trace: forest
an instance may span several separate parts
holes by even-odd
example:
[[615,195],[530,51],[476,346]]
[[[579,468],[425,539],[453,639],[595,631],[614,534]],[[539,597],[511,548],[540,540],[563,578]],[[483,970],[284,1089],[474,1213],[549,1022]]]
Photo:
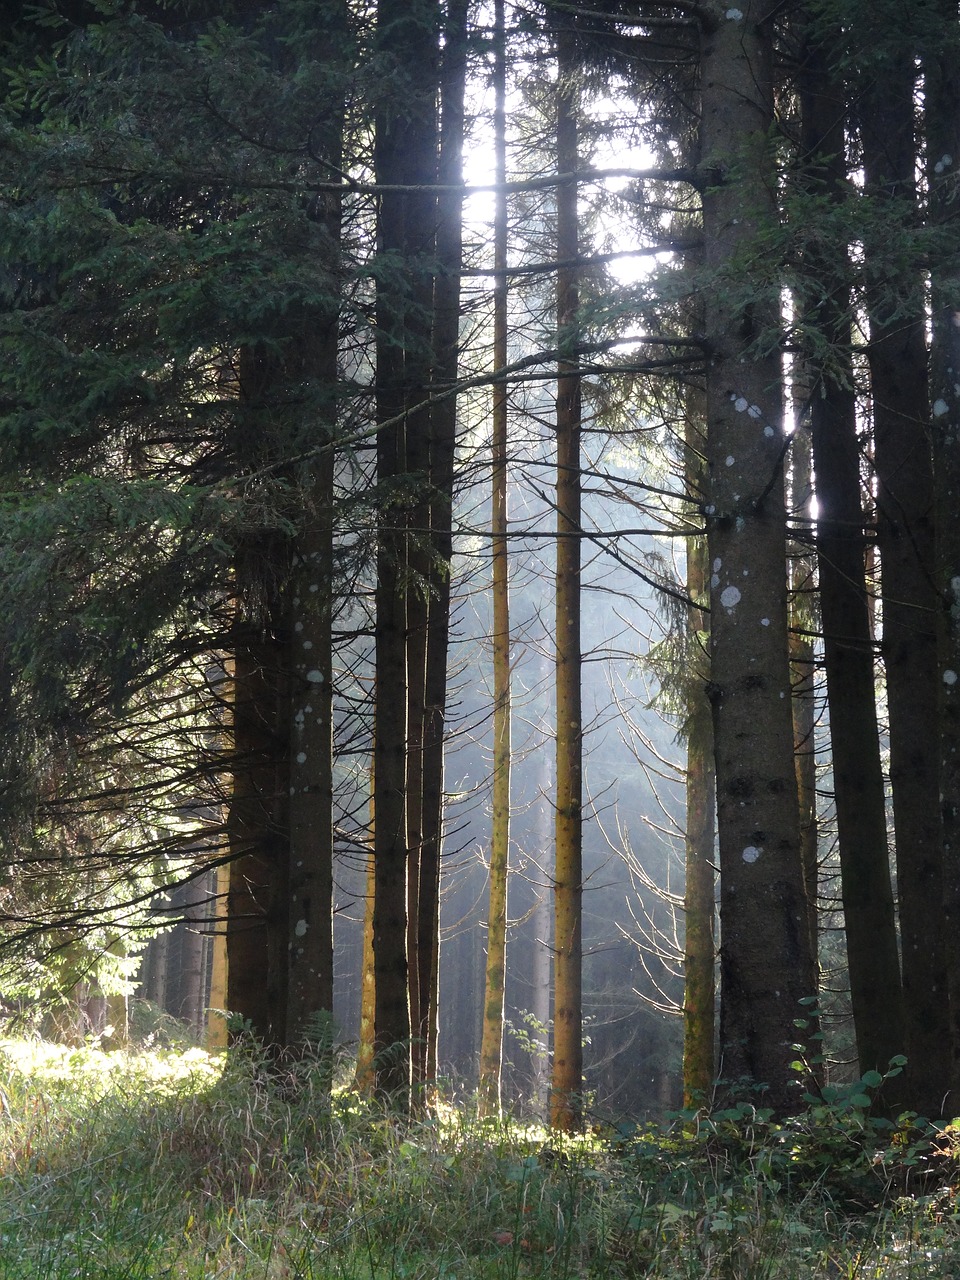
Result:
[[[756,1204],[793,1183],[864,1206],[918,1203],[945,1232],[960,1087],[960,20],[956,0],[594,0],[11,0],[0,16],[0,1010],[13,1134],[22,1037],[58,1050],[79,1081],[91,1055],[199,1044],[226,1064],[220,1084],[157,1083],[147,1130],[171,1099],[189,1113],[181,1150],[213,1187],[218,1107],[252,1122],[227,1134],[234,1204],[269,1203],[267,1163],[368,1124],[396,1176],[439,1181],[470,1163],[449,1133],[449,1110],[477,1117],[473,1165],[499,1158],[516,1219],[484,1226],[479,1269],[430,1257],[423,1275],[774,1275],[778,1242],[810,1235],[809,1221],[764,1216],[761,1241],[731,1245],[737,1196]],[[259,1275],[411,1275],[364,1227],[364,1264],[258,1253]],[[946,1275],[956,1241],[905,1255],[879,1263],[855,1253],[790,1274]],[[691,1177],[656,1205],[606,1201],[621,1180],[671,1186],[671,1152]],[[52,1256],[39,1272],[33,1244],[0,1275],[132,1275]],[[39,1136],[20,1128],[2,1168],[35,1177]],[[329,1156],[326,1182],[375,1189]],[[690,1246],[687,1271],[656,1251],[666,1236]],[[675,1149],[648,1138],[666,1119]],[[533,1196],[544,1222],[521,1230]]]

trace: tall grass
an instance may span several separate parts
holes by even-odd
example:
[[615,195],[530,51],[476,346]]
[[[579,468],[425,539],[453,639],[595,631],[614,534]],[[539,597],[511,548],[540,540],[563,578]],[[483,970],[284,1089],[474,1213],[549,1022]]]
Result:
[[629,1134],[596,1133],[567,1144],[515,1122],[492,1123],[452,1109],[406,1125],[347,1093],[325,1102],[322,1070],[307,1061],[283,1077],[245,1050],[217,1060],[202,1053],[106,1053],[0,1042],[0,1280],[134,1280],[158,1277],[331,1280],[494,1280],[655,1277],[667,1280],[810,1280],[814,1277],[903,1280],[960,1275],[960,1232],[951,1189],[954,1162],[948,1134],[937,1150],[899,1131],[875,1151],[870,1123],[837,1109],[810,1122],[780,1127],[745,1106],[696,1127]]

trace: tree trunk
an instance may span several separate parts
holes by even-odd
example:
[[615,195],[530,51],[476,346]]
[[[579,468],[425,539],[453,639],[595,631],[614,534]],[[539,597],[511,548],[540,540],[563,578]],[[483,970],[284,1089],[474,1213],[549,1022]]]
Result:
[[[443,790],[447,676],[450,618],[450,565],[452,558],[452,522],[458,397],[449,395],[432,405],[429,424],[430,554],[428,568],[428,608],[423,741],[422,813],[417,953],[420,995],[419,1041],[424,1045],[423,1076],[427,1081],[437,1078],[439,967],[440,882],[443,829]],[[436,249],[437,269],[433,297],[433,334],[434,382],[444,387],[454,383],[458,375],[460,342],[460,275],[462,264],[462,168],[468,5],[466,0],[448,0],[444,32],[440,84],[441,129],[439,143]]]
[[[809,413],[817,502],[817,559],[842,895],[852,1007],[860,1072],[886,1068],[891,1057],[904,1051],[904,1015],[887,837],[885,797],[876,703],[876,678],[870,601],[866,582],[864,514],[861,496],[861,462],[851,350],[852,307],[849,284],[836,264],[835,251],[824,261],[811,249],[809,264],[813,300],[807,303],[801,320],[829,344],[830,367],[812,369]],[[812,39],[805,46],[800,85],[806,180],[814,194],[839,202],[845,198],[846,173],[843,94],[830,76],[822,46]]]
[[[700,664],[689,672],[686,724],[686,789],[684,930],[684,991],[683,1106],[691,1110],[709,1105],[716,1076],[715,1049],[715,1005],[716,1001],[715,880],[716,788],[711,707],[706,692],[709,683],[708,614],[699,606],[709,595],[709,575],[706,541],[698,534],[687,537],[687,594],[694,603],[688,611],[693,650]],[[689,494],[700,493],[703,480],[701,423],[695,420],[690,396],[685,430],[686,482]]]
[[[944,937],[949,996],[951,1044],[950,1093],[944,1114],[955,1115],[960,1107],[960,519],[960,342],[960,326],[957,322],[956,299],[960,290],[960,272],[947,265],[952,258],[938,254],[933,257],[931,276],[933,335],[930,364],[936,521],[936,585],[940,603],[938,637],[941,814],[944,879]],[[956,227],[958,211],[957,175],[960,164],[960,72],[958,14],[956,0],[940,0],[939,8],[946,45],[924,61],[929,200],[931,222],[944,229]]]
[[880,237],[864,236],[871,340],[868,349],[872,399],[883,620],[882,642],[890,729],[890,773],[893,796],[909,1101],[922,1114],[938,1116],[949,1081],[949,1026],[943,928],[943,877],[938,748],[930,732],[938,717],[937,623],[938,603],[934,583],[934,507],[923,288],[919,269],[892,261],[888,245],[915,216],[914,53],[891,33],[894,50],[885,58],[861,102],[861,136],[867,189],[878,203]]
[[[492,424],[492,486],[491,527],[494,697],[493,716],[492,823],[490,849],[487,953],[479,1079],[479,1105],[483,1114],[500,1114],[506,953],[508,860],[510,833],[511,689],[507,524],[507,477],[508,403],[506,383],[498,382],[493,385]],[[504,0],[495,0],[495,100],[494,137],[498,189],[494,229],[494,324],[493,369],[502,370],[507,364],[507,276],[506,113],[506,64]]]
[[[580,460],[581,392],[577,353],[578,276],[576,267],[562,266],[557,272],[557,313],[558,347],[571,353],[559,361],[557,397],[556,706],[557,746],[554,955],[554,1048],[550,1112],[550,1125],[564,1131],[580,1126],[583,1060],[582,1041],[582,743],[580,617]],[[562,29],[558,34],[557,139],[557,172],[575,172],[578,161],[578,131],[572,78],[575,72],[571,35]],[[575,263],[579,250],[576,182],[557,188],[557,255],[559,263]]]
[[[711,711],[704,684],[698,680],[690,691],[686,728],[687,769],[686,773],[684,997],[683,1106],[692,1110],[709,1104],[716,1076],[715,1055],[715,891],[714,852],[716,821],[716,790]],[[705,540],[700,537],[688,538],[688,592],[695,601],[706,595],[708,578]],[[695,632],[705,632],[705,617],[699,609],[691,609]]]
[[721,1071],[729,1087],[743,1080],[765,1088],[764,1103],[781,1112],[796,1107],[792,1061],[800,999],[813,995],[813,972],[801,861],[788,665],[781,368],[777,347],[779,299],[775,291],[744,293],[737,263],[762,253],[764,233],[777,223],[774,166],[768,137],[773,126],[771,29],[763,20],[768,8],[749,0],[737,9],[710,2],[701,21],[701,172],[706,272],[713,282],[706,294],[708,473],[705,507],[711,568],[711,696],[713,701],[721,878]]

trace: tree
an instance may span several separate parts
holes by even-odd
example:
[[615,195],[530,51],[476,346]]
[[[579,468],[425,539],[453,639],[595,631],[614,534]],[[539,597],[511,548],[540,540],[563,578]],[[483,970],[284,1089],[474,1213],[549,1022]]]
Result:
[[781,375],[777,346],[779,323],[776,275],[764,258],[764,238],[776,219],[770,133],[773,122],[772,31],[764,9],[751,2],[735,9],[710,3],[701,16],[701,141],[698,174],[703,201],[707,383],[707,475],[704,506],[711,568],[711,694],[714,716],[721,882],[721,1047],[723,1079],[733,1088],[741,1078],[765,1086],[769,1105],[782,1112],[795,1104],[791,1066],[799,1001],[813,994],[813,974],[800,853],[788,671]]
[[[487,951],[479,1077],[479,1102],[485,1113],[500,1113],[507,928],[508,872],[510,835],[511,702],[510,630],[507,529],[508,386],[501,378],[492,388],[492,466],[491,541],[493,611],[493,667],[494,671],[492,813],[489,867],[489,909],[486,933]],[[496,179],[498,187],[494,224],[494,322],[493,369],[506,369],[508,354],[508,281],[507,277],[508,215],[506,184],[506,42],[503,0],[495,0],[494,54]]]
[[[554,887],[554,985],[555,997],[550,1122],[559,1129],[573,1129],[579,1124],[582,1081],[582,747],[580,616],[580,466],[581,394],[577,355],[577,262],[579,252],[577,183],[557,187],[557,328],[558,340],[557,421],[556,678],[556,742],[557,758]],[[575,71],[571,33],[561,26],[557,33],[557,167],[560,174],[575,173],[578,167],[577,108],[573,78]]]

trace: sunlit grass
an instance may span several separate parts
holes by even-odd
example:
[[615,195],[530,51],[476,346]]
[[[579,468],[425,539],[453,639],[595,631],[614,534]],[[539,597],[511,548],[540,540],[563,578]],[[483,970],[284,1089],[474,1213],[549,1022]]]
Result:
[[200,1051],[125,1053],[12,1041],[0,1042],[0,1280],[134,1280],[165,1276],[181,1280],[301,1278],[305,1280],[630,1280],[812,1280],[816,1277],[904,1280],[960,1275],[960,1235],[950,1182],[954,1161],[924,1173],[914,1195],[905,1194],[904,1175],[858,1147],[841,1124],[788,1135],[745,1115],[690,1132],[596,1133],[565,1143],[534,1126],[478,1120],[465,1110],[443,1105],[428,1118],[402,1125],[378,1108],[345,1093],[329,1105],[322,1095],[323,1070],[307,1062],[285,1075],[268,1071],[250,1051],[210,1057]]

